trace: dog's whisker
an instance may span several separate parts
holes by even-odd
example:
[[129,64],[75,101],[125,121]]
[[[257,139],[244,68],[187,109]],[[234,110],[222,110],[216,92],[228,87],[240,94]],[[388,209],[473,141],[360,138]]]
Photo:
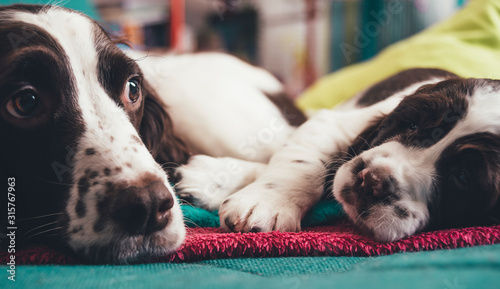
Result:
[[150,56],[150,52],[148,50],[145,55],[134,59],[135,62],[138,62],[144,60]]
[[167,170],[172,170],[177,168],[179,166],[173,166],[175,165],[169,166],[164,165],[164,166],[161,167],[162,169],[166,171]]
[[30,233],[41,228],[52,225],[57,223],[59,221],[56,221],[52,222],[41,225],[29,230],[22,235],[25,236]]
[[[162,163],[161,166],[163,169],[164,167],[171,168],[175,168],[179,166],[179,164],[175,162],[164,162],[166,163]],[[169,167],[166,166],[169,165]]]
[[333,156],[328,162],[323,165],[323,168],[327,169],[331,169],[333,168],[337,169],[341,166],[349,161],[349,159],[348,158],[344,158],[339,155],[335,155],[337,156]]
[[[337,161],[331,161],[330,164],[324,166],[325,173],[318,175],[317,179],[314,181],[323,181],[327,178],[329,177],[333,177],[336,175],[336,171],[346,162],[341,163]],[[334,166],[331,165],[335,163],[338,163]],[[334,172],[330,172],[333,168]]]
[[183,219],[185,223],[188,223],[193,225],[197,228],[202,228],[202,227],[190,219],[189,219],[185,217]]
[[[348,159],[351,159],[357,156],[355,151],[352,152],[356,155],[351,154],[347,149],[347,151],[343,150],[340,150],[339,153],[339,157],[341,153],[342,154],[348,157]],[[348,147],[351,148],[351,146]]]
[[59,226],[61,227],[57,227],[49,229],[48,229],[44,231],[33,234],[28,237],[27,237],[23,240],[25,241],[34,237],[37,236],[41,235],[45,233],[57,230],[60,230],[64,228],[65,227]]
[[382,222],[380,222],[384,219],[386,219],[388,214],[384,214],[379,217],[381,218],[378,218],[377,222],[379,222],[379,225],[378,226],[374,228],[374,230],[378,230],[381,226],[385,225],[390,228],[392,224],[394,221],[394,220],[393,218],[391,224],[387,225],[386,223]]
[[175,183],[173,186],[172,184],[172,189],[175,191],[178,185],[182,183],[180,182]]
[[73,185],[69,183],[65,183],[53,181],[49,180],[39,177],[36,178],[44,182],[52,184],[64,186],[68,186],[70,187]]
[[365,210],[358,214],[358,215],[355,220],[352,221],[356,224],[357,224],[359,220],[368,214],[369,209],[368,209],[366,210]]
[[358,138],[365,142],[369,149],[372,149],[372,147],[365,138],[364,138],[360,136],[358,136]]
[[50,217],[63,215],[65,213],[51,213],[53,214],[49,214],[38,216],[27,218],[18,219],[18,221],[24,221],[31,220],[35,219],[44,218]]
[[188,205],[192,207],[194,207],[196,206],[184,199],[180,199],[181,204],[184,205]]

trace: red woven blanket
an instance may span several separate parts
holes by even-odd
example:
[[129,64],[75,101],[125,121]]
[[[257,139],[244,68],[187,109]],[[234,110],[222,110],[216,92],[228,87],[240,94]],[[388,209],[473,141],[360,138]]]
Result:
[[[200,228],[190,229],[185,243],[175,254],[158,258],[153,262],[187,262],[210,259],[250,257],[280,257],[303,256],[369,256],[384,255],[402,252],[455,248],[500,243],[500,226],[464,228],[422,233],[392,243],[382,243],[376,242],[365,236],[358,234],[353,226],[345,221],[333,226],[310,228],[300,233],[283,233],[279,232],[261,233],[224,233],[220,229],[210,228]],[[45,246],[33,246],[17,250],[16,259],[16,264],[84,264],[81,260]],[[0,252],[0,264],[6,264],[9,255],[5,252]]]

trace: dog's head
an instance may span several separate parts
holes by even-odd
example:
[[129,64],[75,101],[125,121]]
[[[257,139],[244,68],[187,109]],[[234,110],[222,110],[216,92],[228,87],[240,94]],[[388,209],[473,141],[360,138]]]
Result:
[[487,220],[498,220],[500,213],[499,197],[500,191],[500,81],[495,80],[454,78],[423,86],[413,94],[404,98],[394,111],[380,119],[360,135],[352,147],[351,155],[357,155],[338,169],[333,186],[334,195],[343,205],[346,212],[353,221],[380,241],[393,241],[413,234],[424,229],[486,224]]
[[172,252],[182,243],[185,233],[181,212],[173,194],[166,174],[160,165],[168,162],[183,163],[188,156],[182,143],[173,133],[172,125],[163,105],[145,81],[137,64],[121,52],[96,22],[77,12],[57,7],[17,5],[0,7],[0,132],[3,138],[0,147],[2,182],[7,182],[8,177],[15,178],[15,190],[16,222],[19,242],[42,241],[67,247],[91,261],[102,262],[128,262],[153,255]]

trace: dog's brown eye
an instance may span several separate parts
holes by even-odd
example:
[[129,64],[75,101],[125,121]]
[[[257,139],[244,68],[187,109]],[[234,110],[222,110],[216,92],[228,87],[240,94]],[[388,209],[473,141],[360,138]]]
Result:
[[451,172],[451,177],[457,187],[464,190],[468,188],[469,187],[470,179],[468,171],[466,170],[467,169],[455,167],[451,169],[450,174]]
[[458,178],[462,184],[467,184],[468,182],[468,176],[466,171],[465,170],[461,170],[458,176]]
[[31,117],[36,114],[40,106],[39,96],[32,90],[26,90],[20,92],[16,94],[8,104],[7,109],[12,116],[19,118],[27,118]]
[[138,101],[141,95],[141,91],[139,82],[137,80],[133,79],[132,79],[128,81],[127,84],[126,90],[128,91],[127,96],[130,102],[134,103]]

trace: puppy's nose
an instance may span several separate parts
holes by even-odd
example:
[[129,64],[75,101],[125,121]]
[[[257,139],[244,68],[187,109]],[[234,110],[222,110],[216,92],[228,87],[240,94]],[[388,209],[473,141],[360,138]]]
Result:
[[361,191],[366,195],[371,195],[378,198],[382,198],[386,196],[394,191],[394,185],[391,179],[390,175],[386,170],[365,168],[360,172],[357,176]]
[[173,197],[165,185],[161,182],[157,181],[150,184],[144,187],[129,187],[120,191],[116,194],[116,198],[111,208],[111,217],[120,228],[130,235],[147,235],[161,230],[166,227],[170,216],[170,210],[173,206],[174,202]]

